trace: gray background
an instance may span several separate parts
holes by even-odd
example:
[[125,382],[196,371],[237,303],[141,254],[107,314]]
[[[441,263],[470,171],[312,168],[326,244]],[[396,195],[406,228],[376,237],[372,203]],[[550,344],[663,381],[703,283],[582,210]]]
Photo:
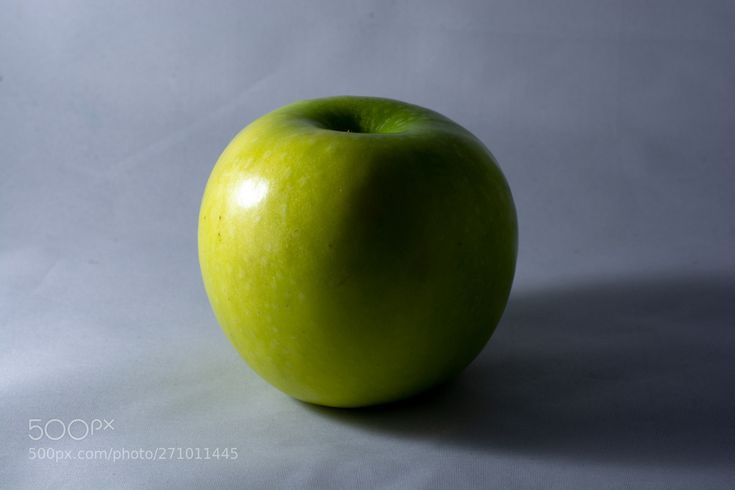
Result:
[[[0,488],[198,487],[297,488],[732,488],[735,484],[735,397],[734,393],[735,241],[735,2],[514,1],[492,2],[375,1],[371,2],[0,2]],[[354,411],[321,410],[292,400],[269,387],[246,367],[217,326],[202,288],[196,256],[196,224],[199,202],[209,171],[229,139],[252,119],[292,100],[337,94],[385,95],[430,107],[465,125],[492,148],[511,184],[519,212],[521,241],[517,278],[508,311],[487,349],[459,380],[419,399],[388,408]],[[28,449],[146,448],[174,447],[238,447],[237,461],[29,461]],[[30,441],[28,420],[115,418],[115,430],[79,441]]]

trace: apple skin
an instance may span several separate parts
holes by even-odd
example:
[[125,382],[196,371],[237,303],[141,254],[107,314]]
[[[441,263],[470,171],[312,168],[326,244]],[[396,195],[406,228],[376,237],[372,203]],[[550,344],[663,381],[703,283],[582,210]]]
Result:
[[505,308],[513,280],[517,250],[517,222],[511,192],[492,154],[470,132],[434,111],[394,100],[368,97],[341,96],[295,102],[259,118],[240,132],[224,150],[208,180],[200,211],[198,240],[200,264],[205,287],[215,315],[227,336],[254,371],[277,388],[298,400],[334,407],[358,407],[388,402],[414,395],[456,375],[476,357],[491,336]]

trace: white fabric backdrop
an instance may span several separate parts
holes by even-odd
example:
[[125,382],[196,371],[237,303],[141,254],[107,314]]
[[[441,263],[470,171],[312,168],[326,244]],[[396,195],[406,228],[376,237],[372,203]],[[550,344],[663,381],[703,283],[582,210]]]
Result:
[[[732,2],[510,1],[486,2],[28,2],[0,1],[0,435],[0,488],[529,488],[732,488],[735,484],[735,401],[732,362],[735,277],[735,203],[732,137],[735,132],[735,7]],[[509,310],[488,348],[458,381],[416,401],[379,410],[335,411],[307,406],[283,396],[256,377],[238,357],[215,323],[202,288],[196,257],[196,218],[204,183],[220,151],[237,131],[259,115],[296,99],[346,93],[394,97],[430,107],[462,123],[487,143],[505,169],[519,208],[521,246],[517,279]],[[76,453],[81,449],[238,448],[237,460],[163,461],[31,461],[28,450],[43,447]],[[81,440],[31,441],[28,420],[114,419],[114,429]]]

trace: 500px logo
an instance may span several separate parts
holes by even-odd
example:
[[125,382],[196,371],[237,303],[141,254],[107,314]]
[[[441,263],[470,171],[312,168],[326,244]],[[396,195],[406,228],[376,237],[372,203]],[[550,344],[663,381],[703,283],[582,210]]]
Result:
[[28,424],[28,435],[31,440],[37,441],[45,438],[52,441],[56,441],[66,437],[78,441],[88,438],[99,432],[114,431],[114,419],[96,419],[86,420],[77,418],[67,422],[57,418],[53,418],[45,421],[42,419],[29,419]]

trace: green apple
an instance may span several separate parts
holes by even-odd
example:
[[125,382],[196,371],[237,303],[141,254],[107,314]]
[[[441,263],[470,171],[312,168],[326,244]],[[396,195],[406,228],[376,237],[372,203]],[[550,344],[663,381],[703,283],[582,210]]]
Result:
[[393,401],[425,390],[459,373],[484,347],[502,315],[513,280],[517,249],[516,214],[510,190],[493,156],[473,134],[436,112],[410,104],[383,98],[342,96],[295,102],[257,119],[238,134],[222,153],[208,180],[201,207],[198,238],[200,263],[205,287],[218,322],[241,355],[260,376],[290,396],[311,403],[339,407],[357,407]]

